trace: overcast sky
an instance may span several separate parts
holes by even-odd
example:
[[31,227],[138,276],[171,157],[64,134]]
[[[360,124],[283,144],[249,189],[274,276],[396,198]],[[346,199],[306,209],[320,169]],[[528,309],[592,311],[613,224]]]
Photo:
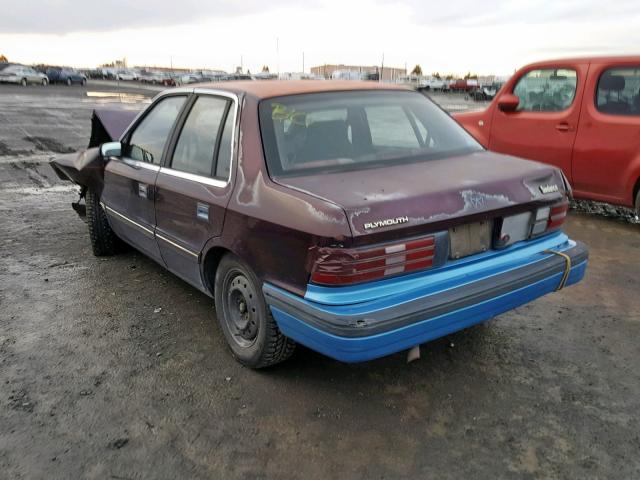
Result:
[[425,72],[479,73],[511,74],[515,68],[534,60],[557,57],[618,53],[640,53],[640,2],[636,0],[548,0],[544,1],[462,0],[302,0],[0,0],[0,53],[17,62],[63,64],[75,66],[93,66],[127,56],[128,64],[212,68],[230,71],[241,63],[255,73],[266,63],[272,71],[301,71],[304,51],[306,68],[323,63],[380,64],[384,53],[385,65],[410,68],[419,63]]

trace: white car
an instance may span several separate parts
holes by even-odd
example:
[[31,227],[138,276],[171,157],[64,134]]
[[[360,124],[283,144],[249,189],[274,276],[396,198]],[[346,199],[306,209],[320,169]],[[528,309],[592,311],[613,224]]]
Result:
[[118,72],[117,76],[117,80],[128,81],[133,81],[137,80],[138,76],[135,73],[122,71],[123,72]]
[[24,65],[13,64],[7,66],[0,70],[0,83],[6,83],[19,84],[25,86],[29,84],[37,84],[45,86],[49,83],[49,79],[44,73],[38,72],[32,68]]

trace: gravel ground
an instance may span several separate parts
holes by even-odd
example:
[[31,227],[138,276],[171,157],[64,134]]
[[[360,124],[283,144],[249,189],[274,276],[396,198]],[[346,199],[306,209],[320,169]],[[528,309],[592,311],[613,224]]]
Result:
[[90,110],[98,104],[116,108],[139,108],[153,92],[128,90],[134,97],[87,97],[85,92],[114,90],[105,84],[86,87],[17,88],[0,86],[0,192],[0,479],[285,478],[316,479],[333,478],[626,478],[640,478],[640,359],[639,227],[616,219],[572,212],[567,227],[569,234],[590,246],[591,261],[585,282],[543,298],[487,323],[422,346],[422,360],[406,365],[404,353],[359,365],[344,365],[302,348],[284,365],[258,373],[241,367],[229,357],[210,300],[135,251],[104,259],[92,257],[86,226],[69,207],[75,196],[74,187],[57,180],[45,161],[51,152],[78,148],[87,142]]

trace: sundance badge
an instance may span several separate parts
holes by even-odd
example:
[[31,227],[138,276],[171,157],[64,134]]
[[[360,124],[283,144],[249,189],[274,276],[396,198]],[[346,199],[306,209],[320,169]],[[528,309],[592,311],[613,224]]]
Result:
[[559,191],[559,187],[555,184],[549,184],[545,185],[540,185],[539,188],[541,192],[541,193],[546,194],[554,193]]
[[372,222],[368,222],[364,224],[364,229],[367,230],[390,226],[407,223],[409,222],[409,218],[406,216],[402,216],[404,217],[399,217],[381,220],[376,221]]

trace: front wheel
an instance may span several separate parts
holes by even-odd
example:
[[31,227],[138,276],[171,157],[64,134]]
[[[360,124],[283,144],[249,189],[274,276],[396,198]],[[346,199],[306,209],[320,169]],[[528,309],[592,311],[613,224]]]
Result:
[[118,239],[109,224],[104,210],[100,204],[99,195],[89,188],[86,193],[86,214],[93,254],[96,256],[107,256],[114,255],[117,250]]
[[72,81],[71,78],[67,78],[66,82],[67,86],[71,86],[72,85]]
[[20,84],[24,87],[26,87],[28,83],[26,78],[22,78]]
[[42,86],[47,86],[48,83],[47,79],[42,79],[42,83],[41,81]]
[[251,269],[233,254],[227,254],[220,261],[215,277],[214,293],[217,318],[233,356],[242,364],[251,368],[263,368],[279,363],[290,357],[294,350],[296,344],[281,333],[265,302],[261,289],[261,283]]

